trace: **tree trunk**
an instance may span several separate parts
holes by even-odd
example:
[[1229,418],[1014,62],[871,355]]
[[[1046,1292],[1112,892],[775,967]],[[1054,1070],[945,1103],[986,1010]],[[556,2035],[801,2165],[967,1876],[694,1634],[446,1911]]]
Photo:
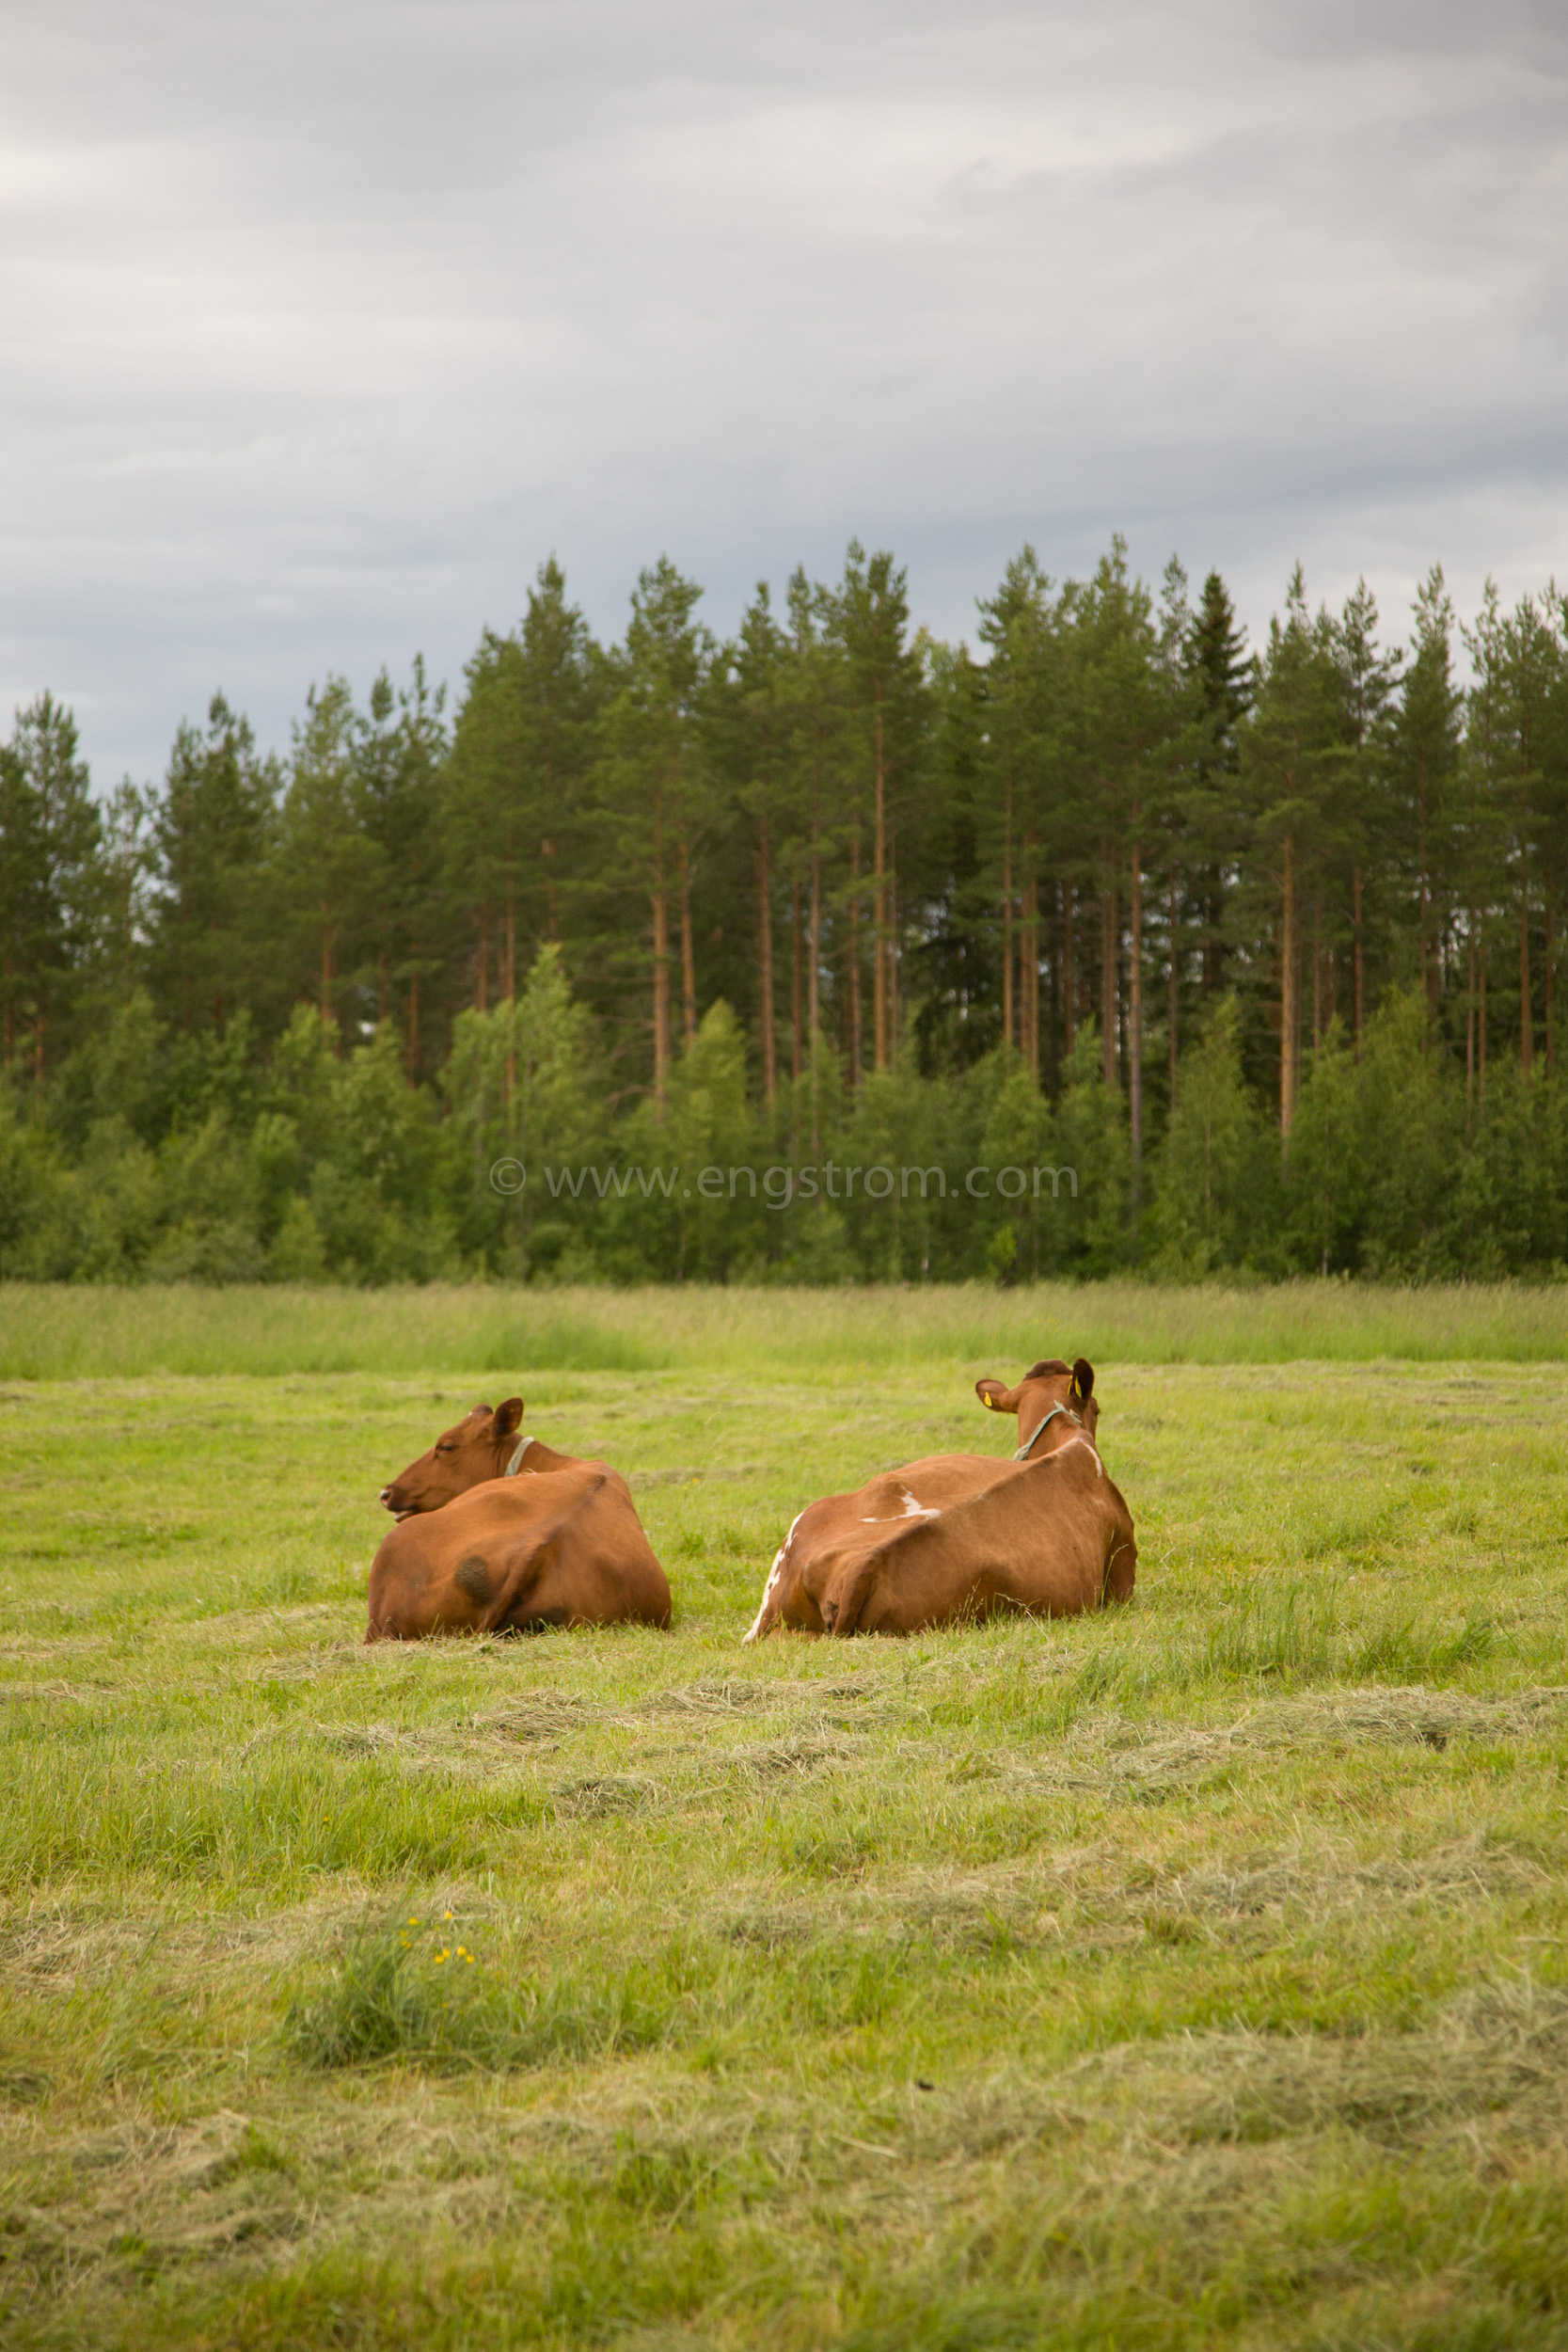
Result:
[[851,849],[851,894],[849,905],[848,976],[851,1086],[858,1091],[863,1075],[860,932],[860,905],[861,843],[859,825],[853,828]]
[[888,1006],[887,963],[891,946],[887,923],[885,787],[882,696],[879,682],[876,690],[874,716],[874,834],[873,924],[874,1067],[879,1073],[888,1065]]
[[488,958],[488,901],[482,901],[479,919],[479,945],[478,949],[476,1008],[481,1014],[487,1012]]
[[695,1044],[697,1033],[697,1006],[694,969],[694,947],[691,925],[689,859],[688,844],[683,837],[679,846],[679,882],[683,1024],[685,1043],[689,1049]]
[[1553,914],[1551,895],[1549,887],[1544,892],[1544,1068],[1547,1078],[1552,1075],[1554,1064],[1553,1011],[1554,987],[1554,961]]
[[897,949],[898,930],[896,849],[896,827],[890,827],[888,834],[888,860],[885,895],[888,933],[886,945],[887,963],[887,1067],[893,1066],[897,1051],[899,981]]
[[770,1104],[774,1099],[777,1086],[770,859],[767,813],[760,818],[757,855],[759,1001],[764,1101]]
[[378,951],[377,975],[377,1026],[384,1025],[387,1018],[388,989],[387,950],[384,946]]
[[1528,923],[1528,877],[1525,862],[1525,829],[1522,799],[1521,803],[1521,836],[1519,954],[1520,958],[1520,1057],[1522,1073],[1528,1079],[1532,1073],[1533,1049],[1533,1014]]
[[1293,838],[1288,834],[1284,841],[1280,952],[1280,1130],[1283,1143],[1288,1144],[1294,1116],[1297,1029],[1297,991],[1293,849]]
[[332,978],[331,935],[328,905],[324,900],[322,907],[321,1016],[324,1032],[330,1036],[332,1025],[331,997]]
[[1131,866],[1128,1063],[1132,1216],[1135,1223],[1141,1212],[1143,1123],[1142,1107],[1142,894],[1140,844],[1136,836],[1139,811],[1134,807]]
[[1167,1021],[1168,1032],[1168,1112],[1174,1114],[1177,1099],[1178,1067],[1178,1036],[1180,994],[1179,895],[1176,871],[1173,866],[1168,876],[1168,913],[1169,958]]
[[1021,929],[1021,975],[1022,979],[1021,1019],[1022,1053],[1028,1073],[1037,1086],[1039,1073],[1039,933],[1038,891],[1035,855],[1037,844],[1032,831],[1026,839],[1026,877],[1023,887],[1023,917]]
[[515,918],[514,872],[509,865],[507,880],[505,958],[505,983],[508,1018],[507,1047],[504,1080],[506,1104],[509,1109],[515,1099],[516,1083],[515,1020]]
[[556,886],[552,863],[556,854],[554,844],[548,838],[541,842],[541,856],[546,862],[546,934],[551,943],[559,944],[560,940]]
[[1362,898],[1362,874],[1357,866],[1353,870],[1353,1040],[1354,1060],[1359,1063],[1361,1035],[1364,1022],[1364,971]]
[[1417,783],[1418,803],[1418,958],[1423,998],[1429,1009],[1433,1009],[1429,966],[1429,883],[1427,862],[1427,788],[1425,749],[1418,753]]
[[668,913],[662,823],[662,796],[656,791],[654,813],[654,866],[651,900],[653,926],[653,1000],[654,1096],[656,1118],[662,1120],[667,1104],[670,1052]]
[[406,1051],[406,1068],[410,1080],[417,1080],[420,1068],[420,1023],[419,975],[417,966],[410,972]]
[[1313,1052],[1315,1060],[1321,1050],[1323,1023],[1322,1010],[1321,893],[1315,886],[1313,903],[1312,961],[1313,1005]]
[[820,857],[814,853],[812,861],[807,938],[807,1001],[806,1032],[808,1055],[814,1050],[820,1025],[821,891]]
[[1012,887],[1011,850],[1011,775],[1004,781],[1004,839],[1002,890],[1002,1035],[1004,1045],[1010,1049],[1014,1044]]
[[799,1083],[802,1073],[802,952],[801,893],[798,871],[792,879],[791,951],[791,1071],[793,1082]]
[[814,850],[812,861],[808,932],[807,1009],[806,1049],[811,1074],[811,1150],[814,1163],[820,1157],[820,1144],[817,1090],[817,1046],[820,1018],[821,892],[820,859],[815,848],[815,824],[814,820]]
[[1487,1036],[1486,990],[1487,968],[1485,933],[1483,927],[1481,937],[1478,1016],[1478,1102],[1484,1104]]
[[1474,914],[1472,911],[1469,926],[1468,964],[1465,1030],[1465,1060],[1467,1129],[1475,1094],[1476,1051],[1476,1008],[1477,964]]
[[1074,1052],[1077,1010],[1077,977],[1075,958],[1074,890],[1070,881],[1062,884],[1063,920],[1063,960],[1062,985],[1066,1057],[1070,1059]]
[[[1114,882],[1108,882],[1101,890],[1101,1032],[1103,1077],[1108,1088],[1118,1084],[1117,1025],[1119,1004],[1119,929],[1117,897]],[[1104,864],[1109,871],[1109,851],[1107,848]]]

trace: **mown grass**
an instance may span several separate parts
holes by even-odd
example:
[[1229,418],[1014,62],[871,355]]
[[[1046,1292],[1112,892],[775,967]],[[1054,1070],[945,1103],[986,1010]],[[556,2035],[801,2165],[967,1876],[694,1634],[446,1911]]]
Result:
[[439,1284],[368,1293],[322,1288],[151,1286],[136,1289],[0,1283],[0,1378],[128,1377],[149,1374],[507,1373],[524,1363],[537,1372],[737,1371],[766,1375],[784,1364],[796,1379],[971,1359],[1032,1361],[1042,1331],[1071,1327],[1077,1351],[1117,1362],[1238,1364],[1297,1361],[1542,1361],[1568,1359],[1568,1285],[1461,1284],[1416,1289],[1308,1280],[1248,1288],[1158,1285],[1124,1280],[1084,1286],[1049,1282],[1003,1292],[976,1283],[869,1291],[688,1287],[519,1289]]
[[[901,1301],[874,1380],[818,1356],[590,1372],[517,1358],[481,1383],[439,1370],[9,1381],[0,1396],[0,2341],[20,2346],[813,2345],[1548,2345],[1568,2340],[1568,1967],[1564,1967],[1568,1407],[1555,1363],[1101,1363],[1104,1451],[1140,1525],[1140,1592],[1114,1617],[881,1644],[737,1645],[780,1532],[806,1497],[934,1448],[1006,1449],[967,1387],[976,1372],[1085,1343],[1080,1322],[1015,1328],[1011,1297],[968,1361],[919,1363]],[[623,1464],[677,1591],[673,1631],[361,1647],[376,1487],[465,1405],[505,1385],[529,1395],[531,1426]],[[864,1301],[836,1302],[856,1348],[875,1344]],[[695,1349],[704,1301],[670,1340]]]

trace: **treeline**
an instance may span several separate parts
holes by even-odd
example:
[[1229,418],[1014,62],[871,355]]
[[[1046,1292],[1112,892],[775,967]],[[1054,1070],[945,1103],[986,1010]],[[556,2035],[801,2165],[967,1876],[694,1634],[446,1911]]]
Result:
[[[1557,1073],[1556,974],[1568,869],[1568,616],[1557,589],[1459,625],[1436,570],[1417,595],[1409,645],[1387,645],[1364,586],[1337,613],[1309,608],[1298,572],[1262,648],[1251,655],[1217,574],[1194,601],[1175,563],[1157,595],[1130,574],[1118,542],[1089,581],[1053,583],[1026,548],[980,612],[978,656],[912,628],[903,571],[852,545],[837,583],[791,580],[781,610],[762,587],[728,643],[705,629],[699,588],[665,562],[641,576],[623,643],[598,645],[547,563],[513,633],[484,633],[452,710],[418,664],[402,692],[383,674],[361,709],[341,679],[312,691],[286,757],[264,752],[223,697],[177,735],[164,782],[93,798],[70,712],[46,694],[19,716],[0,770],[0,1273],[71,1277],[788,1276],[798,1279],[1234,1267],[1495,1275],[1568,1261],[1568,1165]],[[768,1199],[761,1172],[827,1165],[941,1169],[879,1197]],[[726,1170],[722,1199],[688,1189],[704,1166]],[[1019,1169],[1018,1197],[968,1171]]]

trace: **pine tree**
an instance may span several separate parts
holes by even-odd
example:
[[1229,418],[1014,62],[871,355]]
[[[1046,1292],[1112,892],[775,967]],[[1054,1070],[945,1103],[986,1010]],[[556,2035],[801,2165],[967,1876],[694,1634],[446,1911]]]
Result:
[[[1435,564],[1419,589],[1414,606],[1415,645],[1392,722],[1389,761],[1398,833],[1413,851],[1417,963],[1422,993],[1434,1025],[1440,1016],[1443,977],[1443,944],[1453,916],[1456,804],[1463,697],[1452,675],[1453,612],[1440,566]],[[1357,1042],[1364,1021],[1358,967],[1354,1030]]]
[[448,746],[443,719],[444,689],[430,690],[421,658],[416,657],[408,688],[396,694],[384,669],[372,686],[366,724],[358,731],[353,754],[353,793],[360,825],[373,853],[377,886],[369,910],[366,949],[374,959],[374,1008],[378,1024],[401,1011],[405,1072],[415,1079],[427,1068],[425,1005],[431,980],[441,971],[445,908],[437,890],[443,833],[442,771]]
[[1205,579],[1201,598],[1186,638],[1182,662],[1195,697],[1198,737],[1183,812],[1201,920],[1203,996],[1212,999],[1226,983],[1225,900],[1242,834],[1239,788],[1240,734],[1257,696],[1257,669],[1221,574],[1212,569]]
[[796,567],[786,589],[788,618],[781,659],[781,692],[787,765],[795,926],[792,981],[792,1078],[808,1081],[812,1160],[820,1154],[820,1087],[824,972],[832,924],[830,898],[832,840],[833,651],[824,638],[824,596],[809,580],[803,567]]
[[692,855],[713,811],[702,734],[713,642],[694,615],[703,590],[663,558],[640,575],[624,648],[618,657],[598,783],[605,810],[621,852],[621,869],[646,901],[651,914],[652,1089],[656,1114],[661,1118],[668,1101],[672,1059],[670,912],[673,896],[678,923],[684,1030],[689,1046],[698,1026],[691,898]]
[[0,1038],[6,1068],[9,1069],[25,1035],[31,1034],[41,1002],[41,975],[47,958],[50,929],[50,868],[43,803],[14,743],[0,745]]
[[982,787],[977,806],[985,850],[994,880],[1001,986],[1001,1032],[1004,1043],[1021,1054],[1027,1072],[1037,1077],[1039,1067],[1039,891],[1042,875],[1042,833],[1058,852],[1066,850],[1052,820],[1059,803],[1050,790],[1061,671],[1051,585],[1028,543],[1007,567],[996,596],[981,601],[978,635],[990,655],[983,672]]
[[[286,1018],[293,993],[277,989],[276,934],[267,917],[267,879],[276,833],[279,775],[276,761],[259,756],[249,723],[217,692],[210,705],[205,734],[185,722],[177,733],[163,790],[152,798],[150,817],[152,880],[149,968],[155,1005],[171,1026],[187,1033],[220,1025],[240,1006]],[[297,875],[278,877],[280,896],[290,901],[303,879]]]
[[295,725],[290,779],[281,812],[279,867],[305,882],[290,894],[293,920],[289,931],[296,988],[303,995],[311,972],[322,1027],[336,1047],[344,1013],[363,1017],[359,991],[388,880],[384,851],[363,828],[359,797],[359,754],[364,730],[345,680],[329,675],[323,688],[309,690],[305,718]]
[[1502,613],[1495,582],[1488,579],[1475,627],[1464,632],[1476,677],[1468,704],[1480,788],[1509,824],[1518,944],[1518,1044],[1522,1071],[1528,1078],[1533,1067],[1535,1025],[1531,944],[1532,888],[1539,886],[1543,836],[1550,826],[1549,789],[1543,764],[1552,739],[1554,698],[1561,678],[1564,656],[1553,603],[1524,597],[1512,614]]
[[[1341,688],[1343,731],[1349,755],[1336,773],[1323,818],[1319,863],[1320,885],[1325,878],[1338,901],[1347,896],[1352,962],[1352,1039],[1357,1055],[1365,1018],[1365,882],[1368,866],[1375,858],[1386,870],[1390,747],[1401,653],[1378,649],[1376,601],[1363,579],[1346,603],[1332,635]],[[1333,909],[1333,937],[1324,936],[1320,907],[1315,906],[1313,950],[1314,1050],[1321,1041],[1327,1018],[1338,1011],[1337,991],[1331,985],[1323,1003],[1325,956],[1331,981],[1337,975],[1337,952],[1344,929],[1342,905]]]
[[88,769],[79,755],[77,730],[72,713],[46,691],[18,713],[9,752],[16,781],[7,788],[7,830],[15,834],[20,870],[14,888],[15,909],[6,919],[11,955],[18,959],[14,984],[8,979],[7,1011],[13,1040],[16,1009],[24,999],[32,1023],[34,1079],[41,1086],[53,1059],[69,1048],[83,981],[93,961],[103,904],[101,813],[91,795]]
[[[711,702],[711,735],[716,766],[723,772],[747,839],[755,909],[757,1040],[763,1101],[770,1106],[778,1089],[774,896],[781,819],[786,816],[789,715],[785,699],[784,638],[772,613],[768,584],[762,582],[743,615],[739,636],[714,665]],[[798,892],[792,930],[799,930]]]
[[1252,822],[1248,880],[1253,922],[1262,930],[1272,903],[1278,1028],[1278,1120],[1282,1143],[1289,1143],[1300,1077],[1300,1006],[1303,883],[1311,888],[1333,839],[1337,791],[1349,764],[1334,627],[1325,612],[1310,617],[1299,564],[1290,582],[1285,620],[1273,620],[1255,716],[1242,742],[1242,775]]
[[1124,543],[1117,536],[1079,603],[1075,623],[1083,652],[1077,689],[1084,757],[1098,788],[1101,853],[1101,1017],[1106,1085],[1116,1085],[1121,928],[1118,899],[1123,879],[1128,886],[1126,1058],[1133,1215],[1139,1211],[1144,1129],[1143,1105],[1144,848],[1151,811],[1162,796],[1177,719],[1163,687],[1151,598],[1143,582],[1129,576]]
[[[910,642],[907,574],[886,550],[867,556],[858,541],[850,541],[843,579],[832,600],[832,629],[844,660],[850,726],[858,743],[861,789],[852,805],[865,809],[869,840],[863,845],[857,821],[851,846],[856,885],[862,847],[870,853],[873,1068],[880,1072],[891,1065],[897,1031],[898,941],[896,845],[901,814],[913,808],[924,727],[924,664],[919,647]],[[851,950],[851,987],[859,986],[858,937]],[[851,902],[851,932],[858,932],[859,889]]]
[[490,1002],[492,971],[499,998],[515,1002],[519,974],[543,941],[562,942],[569,920],[562,899],[587,881],[593,863],[586,802],[601,665],[580,612],[567,598],[564,573],[553,558],[540,566],[521,624],[507,637],[487,629],[466,673],[466,691],[454,723],[443,831],[447,886],[453,903],[464,911],[475,946],[473,1002],[483,1011]]

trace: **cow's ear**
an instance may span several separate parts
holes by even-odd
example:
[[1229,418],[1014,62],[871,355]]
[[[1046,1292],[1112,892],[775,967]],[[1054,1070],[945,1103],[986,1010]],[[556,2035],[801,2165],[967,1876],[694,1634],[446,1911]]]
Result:
[[1080,1405],[1086,1403],[1092,1394],[1095,1375],[1092,1365],[1081,1356],[1074,1363],[1071,1375],[1070,1395],[1073,1402]]
[[982,1405],[993,1411],[1017,1412],[1019,1401],[1019,1391],[1006,1389],[999,1380],[988,1377],[978,1380],[975,1385],[976,1393]]
[[512,1397],[496,1408],[494,1418],[495,1435],[502,1438],[515,1434],[521,1423],[524,1412],[524,1400],[520,1397]]

